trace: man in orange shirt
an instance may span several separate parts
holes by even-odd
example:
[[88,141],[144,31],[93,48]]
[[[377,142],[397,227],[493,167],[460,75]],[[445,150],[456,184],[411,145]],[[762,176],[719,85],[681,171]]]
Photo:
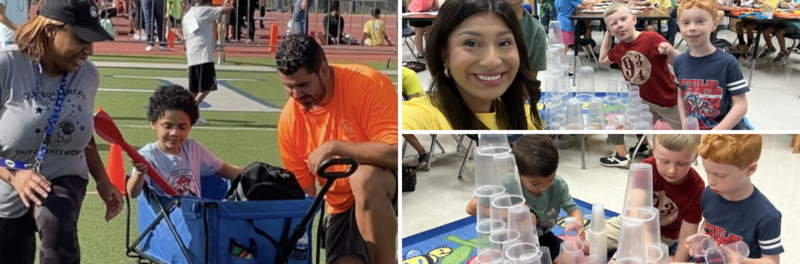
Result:
[[328,263],[354,263],[383,264],[396,263],[395,254],[397,220],[394,203],[397,193],[398,94],[391,81],[384,75],[369,67],[361,65],[329,65],[321,46],[312,38],[306,35],[291,35],[278,46],[276,58],[280,79],[290,97],[283,109],[278,124],[278,140],[284,167],[293,173],[307,194],[316,195],[314,179],[316,175],[320,185],[325,181],[314,173],[322,161],[335,156],[356,158],[361,165],[351,177],[337,180],[324,199],[328,205],[324,222],[325,244]]

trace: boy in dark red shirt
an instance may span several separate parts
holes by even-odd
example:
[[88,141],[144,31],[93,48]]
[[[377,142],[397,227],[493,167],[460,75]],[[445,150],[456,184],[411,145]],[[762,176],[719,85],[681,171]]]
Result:
[[[655,136],[653,156],[642,162],[654,166],[653,175],[653,186],[654,206],[660,210],[659,214],[661,241],[671,248],[675,244],[676,240],[685,241],[687,237],[696,233],[702,219],[701,198],[705,185],[704,181],[691,166],[698,156],[697,149],[701,142],[701,135],[673,134],[660,134]],[[622,217],[618,216],[606,220],[608,250],[617,248]],[[671,262],[688,262],[691,258],[686,247],[678,247]],[[589,247],[585,247],[584,252],[589,254]]]
[[[662,55],[659,50],[660,45],[671,45],[661,35],[655,32],[639,32],[635,30],[636,18],[625,3],[614,2],[605,10],[604,15],[605,22],[608,26],[608,30],[602,44],[599,59],[601,64],[608,65],[616,63],[621,70],[625,79],[632,84],[640,87],[640,96],[645,104],[649,106],[650,111],[653,115],[653,125],[661,117],[675,130],[682,129],[674,76],[670,71],[668,66],[677,54]],[[620,43],[611,49],[611,36],[621,39]]]

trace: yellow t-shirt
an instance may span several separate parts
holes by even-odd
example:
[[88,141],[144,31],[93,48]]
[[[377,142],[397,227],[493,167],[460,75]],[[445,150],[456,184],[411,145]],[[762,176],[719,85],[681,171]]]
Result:
[[383,44],[385,28],[384,22],[378,19],[373,19],[365,23],[364,27],[363,32],[369,34],[369,39],[367,39],[366,44],[370,46],[382,46]]
[[[652,6],[658,5],[657,9],[667,14],[670,14],[670,12],[666,12],[667,9],[671,9],[672,8],[672,4],[671,0],[647,0],[651,5]],[[662,20],[661,22],[662,26],[666,27],[668,20]],[[657,20],[649,22],[653,25],[658,24]]]
[[[426,96],[416,98],[402,103],[402,128],[405,130],[454,130],[448,121],[441,111],[432,104],[430,97]],[[491,130],[499,130],[496,118],[496,113],[475,113],[476,117]],[[529,117],[528,122],[528,130],[538,130]],[[525,109],[526,113],[530,111],[530,106],[526,104]]]
[[425,96],[425,92],[418,78],[418,77],[414,71],[405,67],[402,67],[402,94],[406,96],[410,96],[416,94],[420,96]]

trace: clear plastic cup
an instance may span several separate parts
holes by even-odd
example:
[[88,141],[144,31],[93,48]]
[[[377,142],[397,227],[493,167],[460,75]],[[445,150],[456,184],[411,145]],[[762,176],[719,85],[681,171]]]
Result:
[[507,242],[515,240],[519,238],[519,232],[508,230],[508,209],[511,208],[511,200],[508,194],[503,193],[499,194],[496,194],[491,197],[492,200],[491,205],[491,221],[496,222],[503,223],[503,225],[493,225],[491,231],[489,238],[492,252],[501,252],[499,256],[493,253],[492,256],[492,262],[494,263],[505,260],[505,256],[502,252],[505,245]]
[[639,120],[639,117],[637,116],[627,116],[626,114],[626,125],[630,125],[631,127],[635,127]]
[[583,130],[584,126],[582,108],[582,102],[575,98],[572,98],[567,101],[566,116],[566,130]]
[[646,259],[644,243],[643,225],[641,221],[624,217],[623,216],[621,225],[616,256],[616,263],[623,264],[644,264]]
[[608,105],[610,105],[619,100],[619,90],[617,80],[613,78],[612,78],[608,80],[606,95],[604,99]]
[[565,45],[561,44],[563,45],[557,46],[554,47],[557,49],[557,53],[559,56],[559,61],[561,65],[562,73],[568,76],[568,74],[566,71],[569,67],[566,55],[565,49]]
[[609,125],[605,127],[605,130],[617,130],[617,127]]
[[639,91],[640,93],[640,87],[637,85],[632,85],[629,87],[629,91],[633,92],[633,91],[637,92],[637,95]]
[[543,246],[540,247],[541,257],[541,263],[544,264],[552,264],[552,258],[549,247]]
[[547,76],[557,76],[562,74],[562,66],[565,62],[561,60],[563,59],[563,49],[559,49],[558,47],[549,47],[546,49],[547,71]]
[[567,68],[562,68],[562,74],[557,78],[558,82],[558,95],[562,96],[564,101],[568,100],[570,98],[571,94],[571,83],[569,79],[569,74]]
[[601,256],[595,254],[591,254],[586,258],[588,264],[604,264],[606,263],[602,260]]
[[660,259],[653,263],[655,264],[669,264],[670,262],[669,251],[669,247],[664,243],[659,243],[659,248],[662,253],[663,254],[661,259]]
[[685,118],[683,125],[683,130],[699,130],[699,123],[697,118],[692,116],[689,116]]
[[538,245],[525,243],[519,243],[517,244],[510,245],[505,249],[506,258],[516,264],[541,264],[541,253],[539,249]]
[[750,251],[747,245],[744,241],[737,241],[737,242],[729,244],[719,247],[715,247],[708,249],[705,255],[706,263],[711,264],[720,264],[737,263],[750,255]]
[[652,126],[649,125],[649,122],[640,120],[640,121],[637,122],[634,128],[636,130],[652,130]]
[[520,243],[525,244],[534,244],[538,249],[539,243],[538,236],[530,215],[530,209],[525,203],[511,208],[508,212],[509,212],[508,222],[509,230],[515,231],[519,234],[519,238],[517,240],[509,242],[512,245]]
[[642,113],[648,112],[650,111],[649,107],[650,109],[649,105],[642,103],[639,107],[639,112]]
[[480,146],[483,147],[494,147],[492,146],[501,147],[506,147],[510,148],[510,145],[509,145],[507,136],[504,134],[480,134],[479,137]]
[[621,104],[627,104],[628,101],[630,97],[630,91],[631,83],[628,81],[624,81],[620,83],[620,91],[619,100]]
[[688,247],[689,252],[690,256],[701,257],[705,256],[707,251],[712,248],[717,246],[716,241],[711,237],[707,235],[703,234],[696,234],[690,236],[686,238],[686,243]]
[[592,205],[591,225],[589,229],[584,232],[589,244],[591,254],[596,256],[605,263],[607,259],[607,231],[605,223],[605,213],[603,204],[597,203]]
[[564,221],[564,240],[572,243],[575,247],[575,249],[582,251],[585,246],[579,235],[579,231],[583,229],[583,224],[578,222],[578,219],[574,217],[567,217]]
[[614,113],[609,119],[608,123],[608,127],[613,127],[617,130],[623,130],[626,121],[625,115],[620,113]]
[[577,245],[569,241],[565,241],[561,243],[559,258],[559,264],[587,264],[586,259],[584,254],[582,250],[582,244]]
[[507,146],[496,146],[484,145],[484,141],[480,141],[482,146],[475,148],[474,159],[475,183],[476,190],[480,188],[487,188],[484,186],[500,186],[500,184],[497,180],[496,171],[494,167],[494,156],[500,154],[506,154],[511,152],[511,148]]
[[560,124],[558,123],[552,123],[554,124],[549,124],[546,126],[546,130],[562,130],[562,128]]
[[560,22],[558,21],[552,20],[549,25],[548,40],[548,46],[555,45],[564,45]]
[[588,103],[592,101],[595,97],[594,68],[591,66],[582,66],[579,70],[577,85],[577,90],[575,98],[584,103]]
[[493,252],[491,248],[491,243],[489,239],[490,235],[490,232],[482,232],[478,231],[477,234],[477,254],[476,259],[478,263],[485,264],[493,263],[492,260],[493,255],[497,256],[503,252]]
[[654,206],[653,199],[653,168],[650,164],[644,163],[633,163],[629,170],[629,175],[626,192],[623,209],[623,216],[634,217],[638,217],[638,210],[627,210],[630,208],[651,208]]
[[565,95],[560,92],[559,77],[562,75],[558,74],[559,75],[549,75],[545,76],[545,103],[553,98],[558,98],[559,100]]
[[667,256],[667,260],[669,255],[667,251],[666,254],[661,250],[660,245],[648,245],[650,246],[646,246],[646,263],[651,264],[655,264],[661,262],[664,258],[665,254]]
[[[510,153],[494,155],[494,165],[498,178],[498,182],[501,183],[511,203],[509,207],[513,206],[524,205],[525,200],[522,194],[520,178],[517,168],[515,156]],[[493,206],[494,204],[496,201],[493,201]]]
[[[640,113],[639,122],[647,122],[648,131],[649,130],[651,130],[654,124],[653,123],[653,114],[650,112],[642,112]],[[645,106],[647,105],[642,105]]]
[[646,207],[630,207],[624,210],[623,218],[641,221],[643,223],[644,239],[644,245],[649,246],[656,246],[653,248],[658,249],[658,244],[661,243],[660,228],[658,210],[653,207],[648,208]]
[[504,193],[503,187],[497,186],[484,186],[475,189],[474,193],[477,203],[477,221],[476,230],[479,233],[484,233],[489,234],[494,229],[502,228],[505,225],[503,221],[492,221],[491,214],[491,202],[493,196]]
[[605,106],[603,98],[596,98],[591,102],[589,103],[587,113],[587,126],[592,127],[596,130],[604,130],[606,124],[604,106]]
[[630,124],[625,124],[624,127],[623,131],[624,130],[635,130],[635,126]]

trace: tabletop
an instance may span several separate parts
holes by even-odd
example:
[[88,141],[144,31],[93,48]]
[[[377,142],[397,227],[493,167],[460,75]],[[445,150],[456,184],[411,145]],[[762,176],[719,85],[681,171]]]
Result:
[[763,23],[773,23],[794,22],[800,22],[800,19],[794,18],[782,18],[774,17],[771,19],[764,19],[758,18],[754,15],[749,16],[741,18],[729,12],[725,12],[725,16],[727,17],[740,19],[740,20],[748,22]]
[[[667,20],[671,18],[669,14],[665,14],[654,10],[649,10],[642,12],[640,9],[635,15],[638,20]],[[569,16],[569,20],[603,20],[603,13],[588,13],[581,9],[577,9],[576,12]]]
[[434,21],[438,13],[439,12],[432,12],[430,13],[412,13],[404,14],[402,15],[402,19],[408,21]]

